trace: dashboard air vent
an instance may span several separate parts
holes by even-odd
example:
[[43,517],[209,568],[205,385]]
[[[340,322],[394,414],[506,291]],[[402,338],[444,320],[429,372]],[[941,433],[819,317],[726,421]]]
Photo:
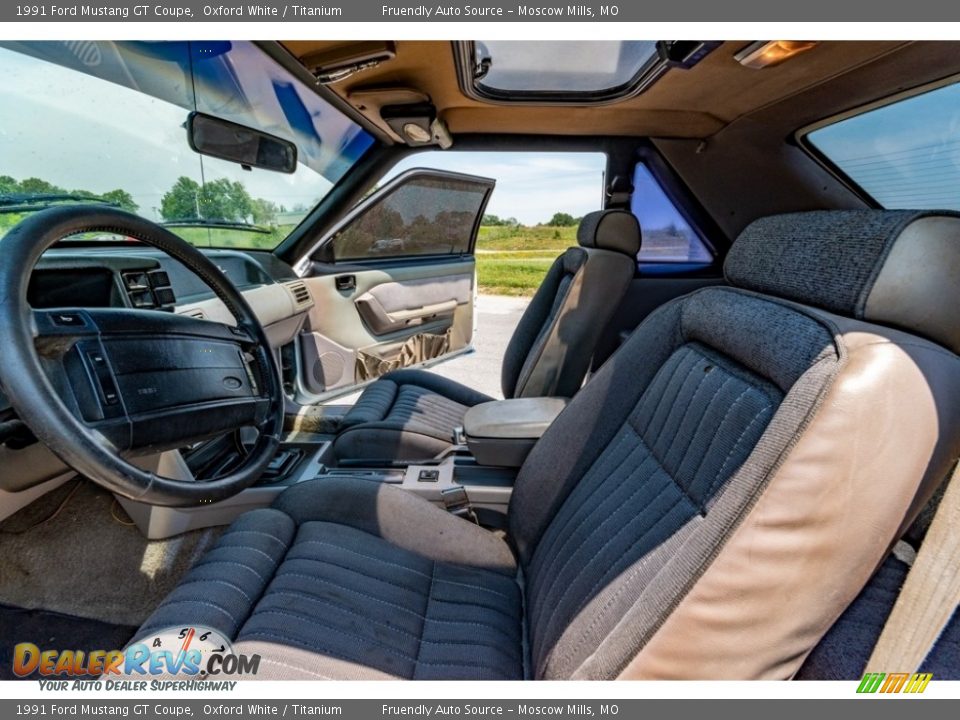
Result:
[[292,296],[298,308],[304,308],[312,306],[313,302],[309,290],[303,281],[293,281],[285,284],[288,290]]
[[177,301],[167,272],[155,269],[122,272],[121,275],[124,289],[132,307],[139,309],[157,309],[172,311]]

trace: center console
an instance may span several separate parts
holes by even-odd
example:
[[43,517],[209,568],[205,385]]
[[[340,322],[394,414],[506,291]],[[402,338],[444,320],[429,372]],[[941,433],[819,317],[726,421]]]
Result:
[[[397,464],[371,467],[353,463],[337,465],[333,452],[333,435],[293,432],[284,439],[271,463],[256,484],[223,501],[186,508],[159,507],[116,497],[144,535],[151,539],[167,538],[191,530],[228,524],[246,511],[269,506],[282,491],[300,482],[349,476],[370,481],[388,483],[490,527],[504,527],[517,470],[536,441],[567,403],[559,398],[526,398],[485,403],[470,409],[456,434],[464,441],[437,459],[411,464]],[[143,461],[144,467],[163,476],[191,483],[197,477],[213,477],[230,471],[232,464],[242,460],[244,450],[240,438],[226,437],[191,450],[166,452]]]

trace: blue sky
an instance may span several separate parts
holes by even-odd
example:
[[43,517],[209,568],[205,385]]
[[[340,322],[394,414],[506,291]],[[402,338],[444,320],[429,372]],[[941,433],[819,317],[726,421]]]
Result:
[[960,84],[953,84],[849,118],[811,133],[810,141],[880,203],[888,208],[939,208],[960,210]]

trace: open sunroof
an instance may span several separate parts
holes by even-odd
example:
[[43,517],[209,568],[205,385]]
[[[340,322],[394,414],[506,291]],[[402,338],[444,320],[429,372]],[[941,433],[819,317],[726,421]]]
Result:
[[671,67],[691,67],[720,43],[695,41],[479,41],[458,43],[457,59],[464,91],[474,98],[510,102],[528,102],[577,103],[610,101],[637,94],[654,82]]

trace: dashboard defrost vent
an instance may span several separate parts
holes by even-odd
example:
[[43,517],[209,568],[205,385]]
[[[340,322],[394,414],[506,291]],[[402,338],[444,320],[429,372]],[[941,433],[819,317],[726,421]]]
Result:
[[188,317],[204,320],[206,319],[206,315],[203,310],[198,309],[194,310],[191,310],[183,314]]
[[305,308],[313,305],[313,303],[309,290],[303,281],[294,281],[286,283],[286,286],[298,308]]

